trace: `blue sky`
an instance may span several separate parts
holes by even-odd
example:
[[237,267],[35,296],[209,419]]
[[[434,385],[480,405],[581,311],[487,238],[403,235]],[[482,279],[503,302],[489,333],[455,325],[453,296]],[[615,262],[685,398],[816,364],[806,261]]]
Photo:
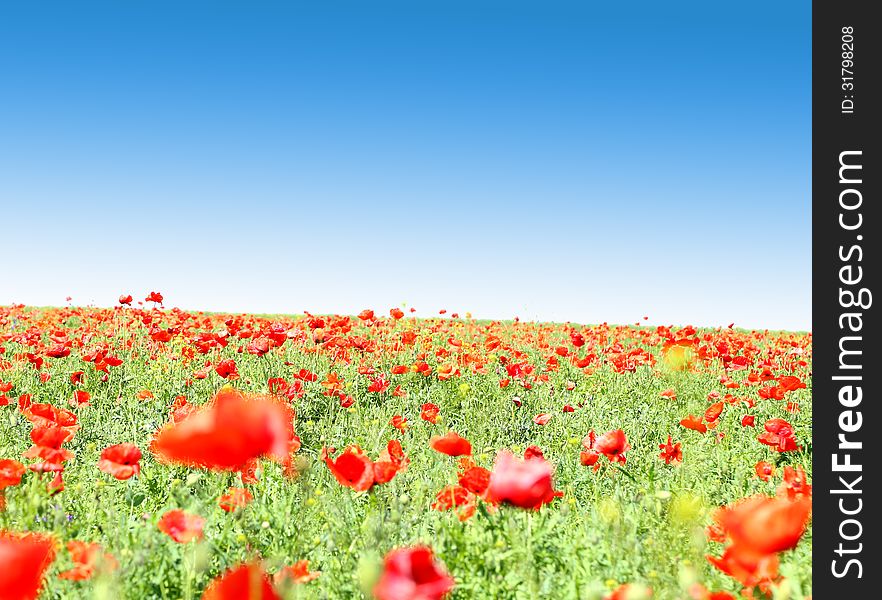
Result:
[[648,315],[651,323],[810,329],[811,6],[803,2],[673,3],[641,2],[328,2],[152,2],[4,3],[0,8],[0,194],[4,250],[0,302],[110,304],[124,291],[142,298],[154,288],[183,308],[259,312],[355,312],[367,307],[382,311],[405,302],[427,316],[443,308],[482,317],[629,323]]

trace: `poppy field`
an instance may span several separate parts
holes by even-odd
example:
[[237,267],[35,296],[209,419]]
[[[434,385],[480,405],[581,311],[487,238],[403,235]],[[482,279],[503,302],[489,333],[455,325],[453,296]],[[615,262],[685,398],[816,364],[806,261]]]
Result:
[[474,320],[470,315],[441,311],[427,318],[405,307],[343,315],[224,315],[165,308],[161,292],[123,296],[115,308],[0,306],[0,599],[23,598],[253,598],[504,599],[561,598],[609,600],[767,598],[802,600],[811,596],[811,334],[714,328]]

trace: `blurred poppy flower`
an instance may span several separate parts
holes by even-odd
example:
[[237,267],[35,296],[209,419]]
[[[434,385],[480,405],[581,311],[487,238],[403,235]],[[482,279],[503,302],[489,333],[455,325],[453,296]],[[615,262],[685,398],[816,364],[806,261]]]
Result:
[[487,496],[490,501],[498,503],[508,503],[518,507],[530,509],[538,509],[543,505],[549,503],[560,494],[556,493],[553,486],[552,474],[553,470],[550,464],[542,458],[519,459],[505,449],[498,453],[491,473]]
[[186,543],[195,539],[201,539],[203,536],[203,528],[206,520],[198,515],[187,513],[179,509],[172,509],[163,514],[157,524],[159,530],[167,535],[177,542],[182,543]]
[[225,471],[240,471],[253,459],[265,456],[283,464],[290,460],[290,453],[294,444],[293,413],[288,405],[271,396],[248,395],[230,388],[224,388],[216,394],[210,403],[196,410],[179,422],[168,425],[157,432],[150,447],[152,452],[162,461]]
[[309,560],[300,560],[292,565],[282,567],[273,577],[273,582],[277,585],[283,585],[287,583],[300,584],[307,583],[316,579],[321,575],[321,571],[309,571]]
[[281,600],[280,596],[276,593],[267,575],[259,564],[248,564],[233,568],[212,581],[202,596],[202,600]]
[[55,558],[54,539],[43,534],[27,533],[21,534],[0,530],[0,598],[7,600],[36,600],[42,586],[44,572]]
[[674,389],[673,388],[669,388],[661,392],[660,396],[667,399],[672,400],[672,401],[677,399],[676,393]]
[[78,581],[90,579],[99,567],[109,571],[116,570],[118,563],[112,554],[104,552],[102,546],[97,543],[90,543],[77,540],[67,542],[67,548],[75,567],[58,574],[58,578]]
[[794,548],[804,533],[811,511],[811,499],[804,496],[794,501],[777,497],[754,496],[739,501],[718,511],[714,517],[729,543],[721,558],[708,557],[709,561],[722,571],[736,579],[748,588],[767,585],[776,575],[778,563],[777,553]]
[[379,600],[441,600],[454,588],[454,580],[440,563],[436,561],[430,548],[418,546],[392,550],[385,556],[383,573],[373,590],[374,596]]
[[225,512],[232,512],[240,508],[247,506],[253,499],[252,494],[245,488],[230,487],[227,492],[218,498],[218,504]]
[[473,450],[469,441],[452,431],[451,431],[442,436],[433,436],[429,443],[430,447],[438,452],[454,457],[466,455],[470,455]]

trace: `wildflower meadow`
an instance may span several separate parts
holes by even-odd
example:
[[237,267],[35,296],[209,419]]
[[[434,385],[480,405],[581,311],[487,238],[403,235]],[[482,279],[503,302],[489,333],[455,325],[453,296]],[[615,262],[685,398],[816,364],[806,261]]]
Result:
[[715,328],[475,320],[469,314],[434,310],[429,318],[409,307],[367,309],[356,315],[230,315],[166,308],[162,293],[122,295],[114,308],[0,306],[0,598],[266,599],[271,598],[485,599],[712,600],[743,598],[805,599],[811,597],[811,333]]

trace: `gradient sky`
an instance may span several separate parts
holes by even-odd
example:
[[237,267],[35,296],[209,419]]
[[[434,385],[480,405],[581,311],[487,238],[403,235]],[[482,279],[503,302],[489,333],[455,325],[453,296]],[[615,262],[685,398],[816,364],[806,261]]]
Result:
[[810,329],[811,5],[804,2],[698,2],[338,1],[317,2],[5,2],[0,7],[0,225],[3,244],[0,303],[113,304],[120,293],[163,292],[170,307],[257,312],[355,312],[367,307],[382,311],[405,302],[427,316],[442,308],[483,317],[630,323],[649,315],[651,323]]

